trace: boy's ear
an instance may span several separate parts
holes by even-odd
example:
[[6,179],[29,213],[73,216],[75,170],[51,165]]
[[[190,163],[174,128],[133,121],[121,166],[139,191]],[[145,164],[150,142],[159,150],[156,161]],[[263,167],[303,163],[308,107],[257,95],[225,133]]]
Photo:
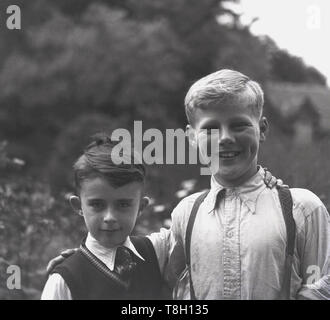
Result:
[[198,143],[197,145],[196,131],[191,125],[187,125],[186,128],[186,135],[188,138],[189,143],[195,148],[197,148]]
[[80,215],[83,215],[81,207],[81,202],[79,197],[75,195],[72,196],[71,195],[69,200],[71,205],[71,206],[75,212],[76,212]]
[[150,201],[150,198],[145,196],[146,197],[144,197],[141,199],[140,204],[138,216],[140,216],[141,215],[143,210],[147,207]]
[[268,132],[269,128],[269,124],[267,119],[266,117],[262,117],[259,121],[260,135],[260,139],[259,139],[261,143],[265,141],[266,140],[266,136]]

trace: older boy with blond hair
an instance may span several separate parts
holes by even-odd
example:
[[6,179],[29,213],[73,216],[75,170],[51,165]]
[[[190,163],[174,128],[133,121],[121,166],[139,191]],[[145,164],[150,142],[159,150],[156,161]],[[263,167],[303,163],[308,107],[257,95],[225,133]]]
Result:
[[[288,223],[293,232],[291,261],[287,259],[288,235],[278,188],[268,187],[265,178],[265,169],[257,165],[259,146],[265,140],[269,122],[263,115],[263,92],[260,85],[239,72],[225,69],[211,74],[199,80],[190,87],[185,99],[186,112],[189,123],[187,130],[192,144],[199,147],[201,153],[205,158],[211,146],[210,167],[212,174],[210,191],[201,198],[201,193],[194,194],[182,200],[172,212],[171,245],[169,262],[167,267],[169,279],[179,278],[176,287],[177,299],[284,299],[330,299],[330,229],[329,214],[320,199],[311,191],[296,188],[290,189],[293,204],[291,208],[294,221]],[[196,210],[195,221],[187,228],[190,215]],[[289,282],[288,292],[283,294],[283,284]],[[192,209],[196,201],[200,201],[198,209]],[[190,256],[189,267],[182,271],[187,262]],[[316,280],[313,275],[316,271],[319,276]]]

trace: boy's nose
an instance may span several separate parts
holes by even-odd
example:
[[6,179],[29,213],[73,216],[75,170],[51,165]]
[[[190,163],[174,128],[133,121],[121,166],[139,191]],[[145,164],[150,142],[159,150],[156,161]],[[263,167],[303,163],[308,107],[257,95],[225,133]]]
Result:
[[232,132],[227,128],[222,128],[224,129],[220,130],[219,137],[219,144],[222,145],[235,142],[234,141],[234,138]]
[[104,216],[103,218],[104,222],[107,222],[116,221],[115,215],[109,210],[108,210]]

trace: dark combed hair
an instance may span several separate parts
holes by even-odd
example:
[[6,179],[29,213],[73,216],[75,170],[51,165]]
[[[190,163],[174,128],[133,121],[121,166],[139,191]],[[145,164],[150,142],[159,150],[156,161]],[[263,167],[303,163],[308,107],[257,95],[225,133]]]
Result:
[[98,133],[92,137],[92,141],[85,149],[83,153],[74,164],[74,180],[77,190],[80,190],[81,182],[86,179],[99,176],[106,178],[111,185],[115,187],[119,187],[135,181],[143,183],[145,181],[146,171],[141,158],[130,145],[120,144],[120,148],[117,146],[118,142],[113,142],[107,134],[103,133]]

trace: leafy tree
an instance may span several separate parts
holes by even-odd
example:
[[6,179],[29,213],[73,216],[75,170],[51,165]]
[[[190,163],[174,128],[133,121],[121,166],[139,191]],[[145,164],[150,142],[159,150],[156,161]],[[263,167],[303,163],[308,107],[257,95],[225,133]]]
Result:
[[272,67],[271,72],[275,80],[281,81],[299,83],[314,83],[326,86],[326,79],[318,70],[313,67],[306,66],[302,59],[302,58],[289,54],[286,50],[278,50],[273,53],[273,55],[271,63]]
[[[180,45],[169,29],[165,21],[146,23],[126,20],[122,11],[114,11],[101,4],[95,4],[88,7],[80,19],[76,22],[58,12],[54,11],[51,19],[41,26],[30,28],[26,33],[33,54],[17,52],[8,57],[4,64],[0,77],[2,89],[0,99],[15,99],[26,116],[24,122],[29,122],[29,115],[34,115],[36,110],[38,114],[44,110],[48,117],[46,122],[58,123],[72,119],[79,112],[96,110],[117,115],[125,112],[135,118],[140,116],[145,106],[150,107],[157,101],[165,104],[172,93],[176,91],[182,78],[179,61],[175,53],[180,50]],[[31,124],[30,131],[34,129]]]
[[236,28],[234,29],[228,29],[225,35],[225,38],[221,47],[219,47],[217,57],[214,62],[214,70],[223,68],[227,68],[241,71],[243,73],[248,75],[253,79],[262,83],[268,79],[271,66],[270,65],[270,57],[267,43],[261,39],[255,36],[253,36],[247,28]]
[[87,113],[77,117],[65,126],[62,131],[57,137],[52,147],[51,155],[45,171],[45,175],[50,182],[54,191],[60,191],[62,190],[73,191],[73,181],[72,168],[73,164],[81,154],[86,145],[90,142],[91,136],[98,132],[105,132],[109,134],[116,128],[128,128],[128,121],[124,118],[118,118],[107,116],[109,115],[94,113]]

